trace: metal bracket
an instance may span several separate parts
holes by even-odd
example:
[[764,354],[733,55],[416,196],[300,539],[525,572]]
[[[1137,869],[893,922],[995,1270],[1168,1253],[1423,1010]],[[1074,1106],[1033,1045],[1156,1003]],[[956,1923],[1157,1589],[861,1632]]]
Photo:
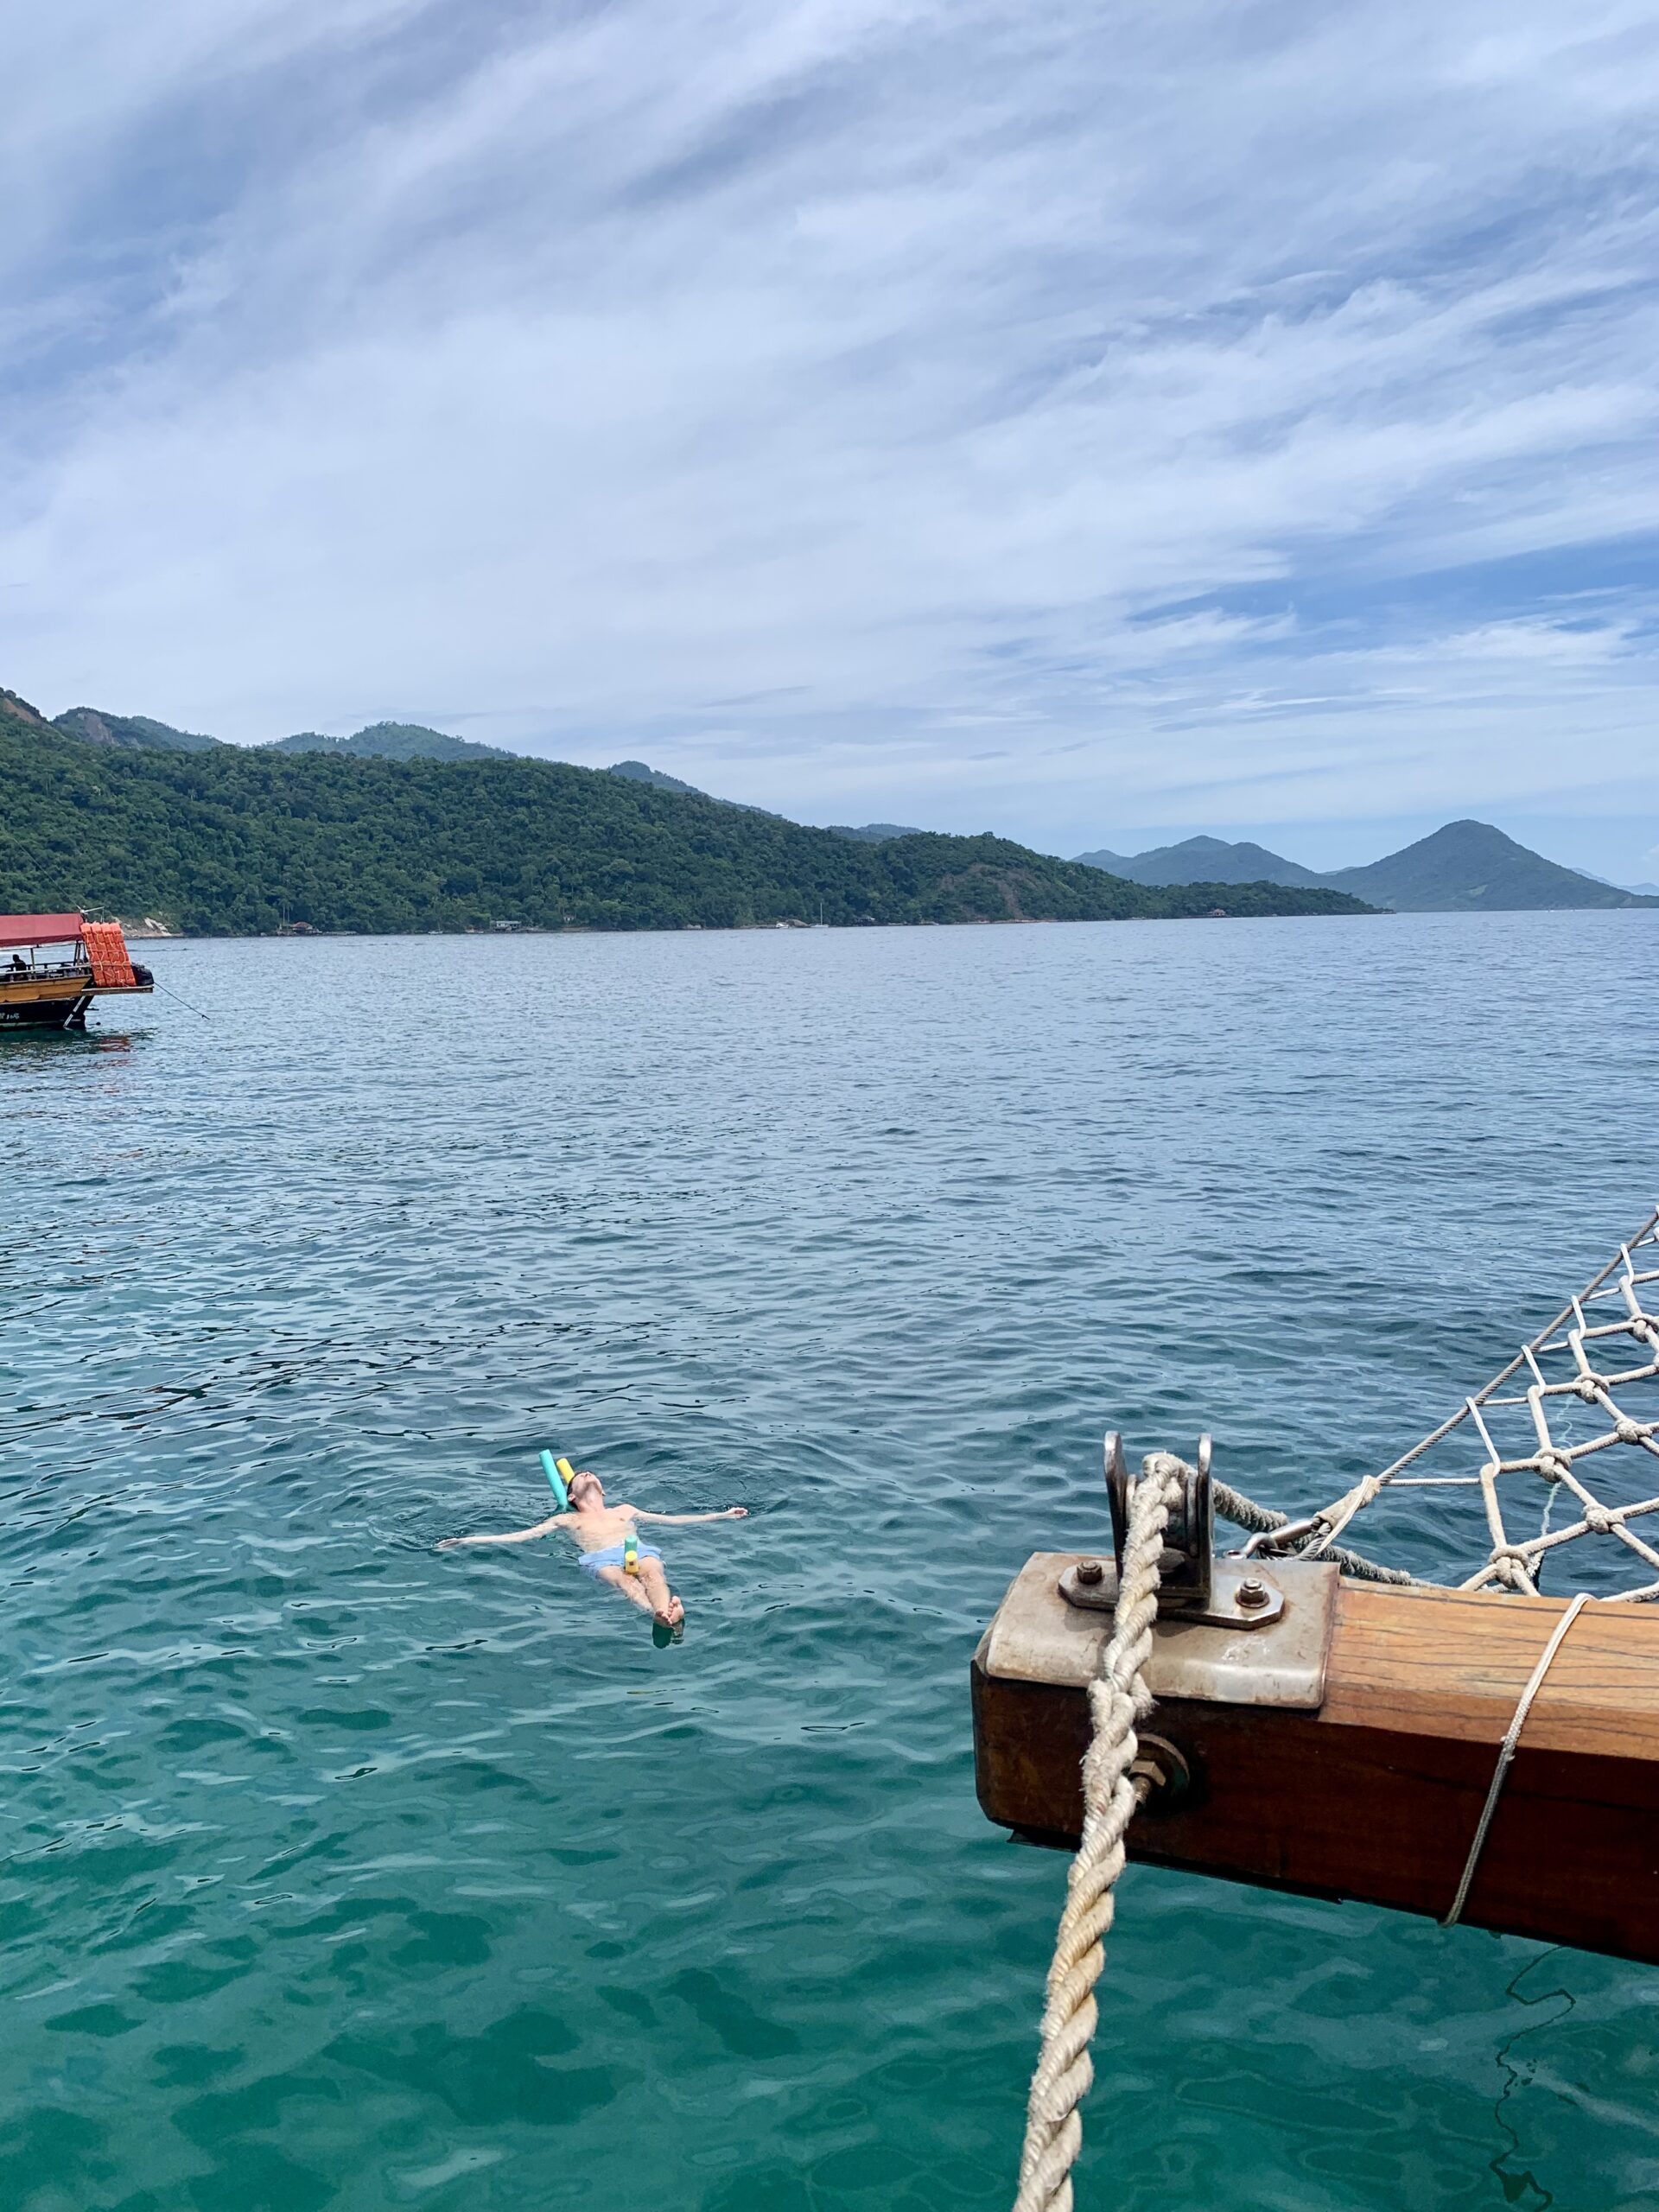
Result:
[[[1195,1468],[1188,1471],[1172,1509],[1166,1532],[1158,1605],[1159,1613],[1204,1618],[1210,1604],[1214,1548],[1214,1514],[1211,1473],[1212,1440],[1207,1433],[1199,1439]],[[1112,1519],[1116,1560],[1120,1572],[1128,1527],[1130,1481],[1119,1432],[1109,1432],[1104,1440],[1105,1479]]]
[[[1208,1595],[1203,1605],[1189,1605],[1167,1617],[1194,1624],[1255,1632],[1281,1619],[1285,1609],[1284,1592],[1265,1563],[1224,1558],[1213,1560]],[[1105,1560],[1083,1559],[1064,1571],[1058,1581],[1059,1592],[1068,1604],[1085,1611],[1115,1612],[1118,1589],[1118,1569]],[[1160,1606],[1159,1619],[1166,1618]]]
[[[1334,1562],[1289,1560],[1274,1562],[1217,1560],[1211,1618],[1172,1615],[1156,1621],[1146,1681],[1154,1698],[1306,1710],[1317,1710],[1324,1700],[1326,1662],[1334,1624],[1339,1572]],[[1106,1562],[1071,1554],[1035,1554],[1010,1586],[988,1633],[982,1665],[990,1676],[1082,1689],[1096,1678],[1113,1624],[1109,1605],[1092,1596],[1111,1573]],[[1240,1583],[1249,1579],[1270,1585],[1276,1605],[1222,1611],[1224,1602],[1236,1606]],[[1090,1565],[1102,1568],[1101,1584],[1079,1583],[1077,1569]],[[1088,1602],[1079,1604],[1071,1592],[1080,1588],[1092,1592]]]
[[[1326,1660],[1333,1626],[1338,1573],[1334,1562],[1243,1557],[1215,1558],[1211,1438],[1205,1435],[1169,1514],[1147,1685],[1154,1697],[1317,1710],[1323,1700]],[[1011,1586],[987,1636],[984,1662],[988,1675],[1080,1688],[1096,1678],[1112,1630],[1128,1526],[1131,1483],[1118,1433],[1105,1436],[1103,1461],[1117,1559],[1039,1553]]]

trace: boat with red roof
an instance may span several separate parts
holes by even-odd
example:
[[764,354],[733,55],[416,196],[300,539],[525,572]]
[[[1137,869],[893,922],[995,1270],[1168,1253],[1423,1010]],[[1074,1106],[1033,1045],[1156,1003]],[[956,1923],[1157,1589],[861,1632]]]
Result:
[[95,997],[103,995],[149,993],[155,986],[149,969],[133,963],[120,922],[90,920],[79,912],[52,914],[0,915],[0,1031],[23,1027],[78,1030],[85,1028],[86,1010]]

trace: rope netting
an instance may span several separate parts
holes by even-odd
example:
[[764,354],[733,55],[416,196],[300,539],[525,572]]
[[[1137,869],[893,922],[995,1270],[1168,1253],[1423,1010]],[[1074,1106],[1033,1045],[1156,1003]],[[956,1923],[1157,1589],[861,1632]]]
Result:
[[[1411,1491],[1415,1532],[1427,1531],[1443,1568],[1433,1579],[1465,1588],[1561,1595],[1569,1588],[1627,1603],[1659,1599],[1659,1522],[1643,1526],[1659,1509],[1659,1209],[1575,1297],[1496,1376],[1410,1450],[1315,1514],[1294,1521],[1217,1490],[1217,1510],[1258,1532],[1248,1548],[1338,1558],[1346,1571],[1408,1580],[1346,1551],[1336,1541],[1378,1502]],[[1558,1557],[1568,1546],[1578,1546],[1569,1562]]]

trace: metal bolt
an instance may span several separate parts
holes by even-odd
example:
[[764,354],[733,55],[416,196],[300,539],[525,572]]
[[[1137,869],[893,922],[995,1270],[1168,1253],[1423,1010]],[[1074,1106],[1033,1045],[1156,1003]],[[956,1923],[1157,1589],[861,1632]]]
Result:
[[1130,1781],[1146,1784],[1142,1798],[1143,1809],[1154,1818],[1177,1810],[1192,1796],[1195,1782],[1194,1770],[1184,1753],[1168,1740],[1154,1735],[1141,1734],[1138,1738],[1137,1755],[1130,1768]]
[[1260,1609],[1269,1602],[1271,1594],[1268,1586],[1261,1579],[1247,1578],[1238,1583],[1236,1592],[1236,1602],[1240,1607],[1248,1610]]
[[1086,1586],[1096,1586],[1103,1582],[1104,1572],[1102,1562],[1096,1559],[1086,1559],[1078,1562],[1076,1570],[1076,1578],[1078,1583]]

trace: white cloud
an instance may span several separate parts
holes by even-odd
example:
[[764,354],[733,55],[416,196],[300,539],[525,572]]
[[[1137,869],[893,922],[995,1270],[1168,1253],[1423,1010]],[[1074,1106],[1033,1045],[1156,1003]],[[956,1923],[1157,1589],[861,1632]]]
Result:
[[1656,495],[1652,176],[1659,41],[1645,10],[1417,3],[1299,27],[1271,11],[1181,5],[1116,17],[998,6],[626,5],[580,16],[531,4],[162,0],[142,23],[82,4],[9,32],[10,321],[0,332],[12,392],[0,431],[0,677],[54,709],[86,699],[246,739],[398,713],[589,760],[632,751],[775,806],[980,819],[1063,843],[1081,811],[1119,823],[1476,809],[1495,787],[1543,802],[1595,776],[1657,812],[1651,623],[1605,549],[1650,526]]

